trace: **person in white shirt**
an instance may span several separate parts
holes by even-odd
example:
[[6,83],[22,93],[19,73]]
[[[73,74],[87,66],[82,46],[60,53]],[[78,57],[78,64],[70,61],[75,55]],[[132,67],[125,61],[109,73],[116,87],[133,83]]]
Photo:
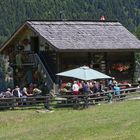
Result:
[[74,81],[74,84],[72,86],[73,95],[77,95],[79,92],[79,87],[76,81]]

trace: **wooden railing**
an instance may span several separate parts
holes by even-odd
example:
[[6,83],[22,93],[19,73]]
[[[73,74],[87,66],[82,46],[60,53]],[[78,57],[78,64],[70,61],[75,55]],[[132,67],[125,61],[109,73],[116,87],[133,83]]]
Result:
[[44,65],[41,60],[39,56],[37,55],[39,54],[34,54],[35,60],[35,61],[37,65],[40,64],[41,68],[42,69],[44,74],[46,74],[46,79],[45,77],[46,82],[45,82],[49,92],[51,90],[53,89],[53,83],[54,85],[53,81],[50,76]]
[[[52,107],[63,107],[70,106],[74,108],[78,108],[81,107],[86,108],[90,105],[98,104],[102,102],[106,103],[108,98],[107,95],[110,92],[102,92],[104,93],[95,94],[90,94],[72,95],[58,95],[54,97],[53,97],[50,95],[44,96],[28,97],[24,98],[26,97],[17,98],[19,97],[4,98],[0,98],[0,109],[13,109],[17,107],[34,107],[43,106],[48,109]],[[134,93],[139,93],[137,94],[138,96],[140,92],[140,88],[127,88],[129,89],[125,89],[121,90],[121,94],[119,95],[114,95],[113,97],[113,101],[119,101],[134,97]],[[109,91],[113,93],[115,91]],[[130,96],[131,95],[133,96]]]

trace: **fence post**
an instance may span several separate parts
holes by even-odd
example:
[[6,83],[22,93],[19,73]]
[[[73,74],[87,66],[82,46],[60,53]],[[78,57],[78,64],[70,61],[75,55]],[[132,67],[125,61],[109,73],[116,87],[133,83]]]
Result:
[[46,96],[45,102],[44,105],[46,109],[50,109],[49,103],[50,97],[51,96]]
[[89,94],[86,94],[84,98],[85,98],[85,108],[88,108],[89,104],[88,103],[89,101],[88,100]]
[[11,109],[14,109],[15,104],[15,100],[16,99],[12,98],[11,103]]
[[73,108],[76,109],[79,107],[78,98],[78,96],[76,95],[74,95],[73,100]]

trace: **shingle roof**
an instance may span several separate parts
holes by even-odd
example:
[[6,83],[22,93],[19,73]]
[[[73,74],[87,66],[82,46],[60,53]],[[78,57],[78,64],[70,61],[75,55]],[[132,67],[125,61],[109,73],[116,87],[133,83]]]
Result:
[[64,51],[73,50],[89,50],[87,49],[99,51],[100,50],[131,50],[140,49],[140,42],[137,38],[118,22],[115,22],[87,21],[40,21],[27,21],[27,25],[31,26],[38,34],[47,40],[55,47],[60,50]]

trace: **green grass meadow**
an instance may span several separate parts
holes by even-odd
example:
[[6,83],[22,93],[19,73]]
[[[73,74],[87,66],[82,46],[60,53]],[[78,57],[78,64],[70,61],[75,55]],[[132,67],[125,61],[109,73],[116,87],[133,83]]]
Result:
[[81,110],[73,110],[72,108],[68,108],[54,109],[54,112],[41,113],[37,113],[35,109],[21,109],[5,111],[0,111],[0,140],[140,140],[140,101],[125,101],[109,104],[104,104],[92,106],[87,109]]

